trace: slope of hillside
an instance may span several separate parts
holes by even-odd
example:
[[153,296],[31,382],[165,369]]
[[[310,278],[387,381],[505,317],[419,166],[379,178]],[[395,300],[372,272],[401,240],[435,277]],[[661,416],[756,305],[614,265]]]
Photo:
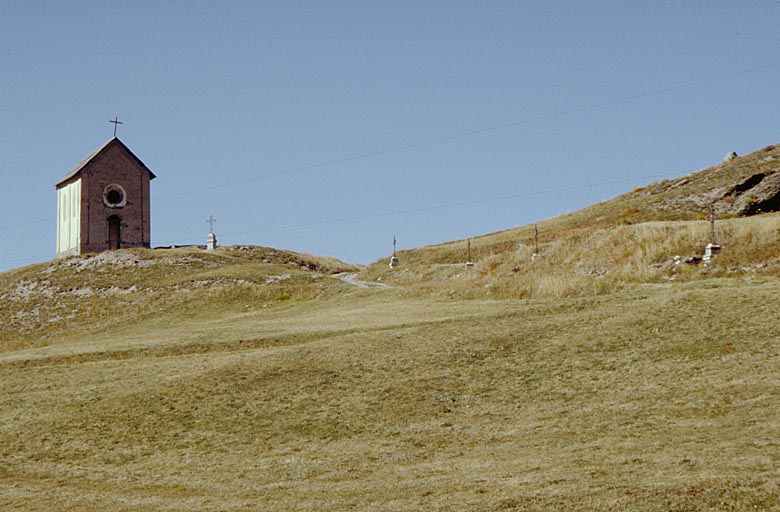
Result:
[[[473,238],[399,252],[400,267],[388,268],[388,260],[380,260],[363,271],[362,278],[406,286],[409,294],[459,298],[518,298],[534,296],[571,296],[601,294],[616,290],[628,283],[659,283],[669,280],[693,280],[715,276],[753,274],[777,275],[780,262],[779,215],[762,211],[780,208],[780,148],[770,146],[761,150],[675,180],[665,180],[575,212],[542,222],[536,226],[526,226]],[[711,237],[708,216],[712,205],[716,212],[715,241],[723,247],[722,253],[709,267],[703,267],[700,260]],[[467,272],[468,242],[475,267]],[[688,259],[688,264],[675,264],[675,256],[683,263]]]
[[327,275],[360,268],[337,260],[253,246],[237,246],[208,252],[193,247],[163,250],[127,250],[56,260],[0,274],[0,350],[33,344],[39,346],[68,339],[71,334],[79,336],[108,329],[116,334],[132,331],[138,324],[163,326],[195,316],[214,318],[225,314],[268,307],[289,301],[308,300],[324,296],[339,288],[336,280],[322,279]]
[[780,501],[780,399],[775,389],[780,361],[779,282],[775,279],[715,279],[706,282],[629,286],[619,292],[594,298],[461,301],[404,298],[399,290],[351,289],[336,297],[214,317],[168,318],[165,326],[137,324],[135,331],[89,333],[40,348],[21,348],[0,353],[0,506],[5,510],[215,510],[669,510],[773,510]]
[[[542,224],[537,257],[532,228],[515,229],[472,239],[473,268],[465,269],[466,243],[456,242],[400,252],[401,266],[391,270],[383,260],[365,269],[329,259],[258,247],[223,248],[212,253],[195,248],[117,252],[50,262],[0,274],[0,510],[134,511],[355,510],[377,511],[674,510],[780,510],[780,401],[777,372],[780,362],[780,213],[744,217],[723,211],[715,233],[724,250],[708,267],[696,260],[709,238],[709,223],[697,219],[708,206],[692,214],[665,207],[724,194],[753,175],[773,148],[666,185],[658,184]],[[340,272],[360,272],[360,278],[393,286],[361,289],[333,277]]]
[[727,219],[716,223],[716,238],[722,247],[721,253],[707,266],[701,260],[710,236],[710,224],[705,221],[661,221],[604,228],[584,228],[565,230],[540,236],[537,256],[533,236],[528,237],[528,227],[470,240],[473,268],[466,269],[467,245],[464,241],[398,252],[400,266],[391,269],[386,260],[373,264],[362,273],[361,278],[400,286],[409,297],[428,296],[455,299],[493,298],[500,299],[539,297],[574,297],[611,293],[633,283],[662,283],[670,281],[695,281],[714,277],[777,276],[780,272],[780,214],[772,213],[752,217]]
[[602,202],[552,220],[547,226],[559,228],[596,227],[660,220],[689,220],[702,219],[709,215],[713,205],[719,217],[743,216],[780,210],[780,146],[771,145],[747,155],[742,156],[676,179],[668,179],[635,189],[614,199]]

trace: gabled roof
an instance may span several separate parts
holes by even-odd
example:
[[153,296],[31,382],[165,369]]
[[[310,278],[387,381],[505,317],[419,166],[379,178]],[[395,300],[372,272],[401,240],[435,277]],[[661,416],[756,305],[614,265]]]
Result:
[[150,179],[154,179],[156,176],[133,152],[116,137],[114,137],[98,148],[90,154],[83,160],[72,170],[68,173],[55,185],[57,187],[79,174],[95,157],[112,146],[117,145],[131,157],[136,163],[150,174]]

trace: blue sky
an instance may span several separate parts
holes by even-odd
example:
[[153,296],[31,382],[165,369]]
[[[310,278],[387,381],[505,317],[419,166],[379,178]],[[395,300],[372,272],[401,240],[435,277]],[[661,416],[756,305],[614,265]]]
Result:
[[391,254],[393,234],[404,249],[525,225],[603,200],[658,179],[685,174],[716,163],[732,149],[741,154],[780,141],[778,97],[780,78],[779,1],[569,1],[459,1],[65,2],[0,0],[0,214],[0,271],[52,258],[55,251],[56,182],[83,158],[113,135],[110,119],[120,116],[119,136],[159,177],[152,182],[152,245],[205,243],[209,213],[217,217],[216,231],[220,244],[257,244],[367,263]]

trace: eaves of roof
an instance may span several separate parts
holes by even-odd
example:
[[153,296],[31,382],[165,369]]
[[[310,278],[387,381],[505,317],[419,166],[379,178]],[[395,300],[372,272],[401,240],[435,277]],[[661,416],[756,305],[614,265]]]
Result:
[[156,176],[128,147],[117,138],[114,137],[92,152],[73,169],[64,176],[61,180],[56,183],[55,187],[59,188],[63,184],[76,176],[98,155],[112,145],[117,144],[133,159],[145,170],[150,173],[150,179],[154,179]]

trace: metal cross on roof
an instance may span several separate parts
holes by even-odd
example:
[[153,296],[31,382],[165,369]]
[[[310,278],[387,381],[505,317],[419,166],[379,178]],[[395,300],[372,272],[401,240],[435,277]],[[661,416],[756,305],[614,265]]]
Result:
[[209,218],[206,222],[210,225],[210,233],[212,234],[214,233],[213,226],[216,221],[216,219],[210,214]]
[[393,256],[397,255],[396,254],[396,238],[394,234],[393,243]]
[[119,124],[123,124],[123,122],[119,122],[118,119],[118,115],[117,117],[116,115],[114,120],[110,120],[109,122],[114,124],[114,136],[116,139],[117,131],[117,125]]

